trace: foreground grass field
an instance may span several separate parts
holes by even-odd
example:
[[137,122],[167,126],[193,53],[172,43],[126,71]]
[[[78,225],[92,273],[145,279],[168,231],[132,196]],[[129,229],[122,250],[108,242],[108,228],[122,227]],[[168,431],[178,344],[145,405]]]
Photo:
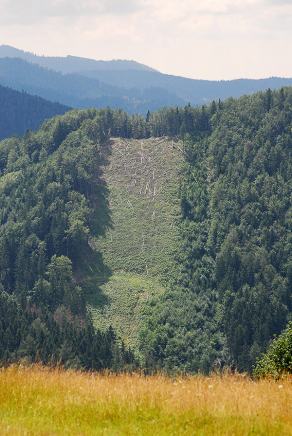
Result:
[[161,376],[147,377],[136,375],[101,375],[58,370],[50,370],[38,367],[28,368],[11,367],[0,371],[0,435],[189,435],[292,435],[292,390],[291,379],[277,382],[265,380],[257,382],[241,376],[228,376],[196,377],[173,379]]

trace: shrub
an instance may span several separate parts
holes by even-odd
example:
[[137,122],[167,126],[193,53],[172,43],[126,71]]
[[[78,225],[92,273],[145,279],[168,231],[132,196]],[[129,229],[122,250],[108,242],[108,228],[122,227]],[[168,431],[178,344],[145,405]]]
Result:
[[292,322],[290,321],[287,326],[285,330],[276,338],[272,341],[267,351],[258,361],[256,366],[254,370],[254,375],[257,377],[266,377],[271,376],[277,378],[283,374],[292,374]]

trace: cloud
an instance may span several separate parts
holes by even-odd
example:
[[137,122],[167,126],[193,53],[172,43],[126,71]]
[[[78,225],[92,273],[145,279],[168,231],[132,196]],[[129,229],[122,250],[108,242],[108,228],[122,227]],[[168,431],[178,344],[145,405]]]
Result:
[[282,5],[292,5],[292,0],[264,0],[266,3],[277,6]]
[[0,23],[4,25],[19,24],[30,24],[39,21],[46,21],[54,18],[75,20],[84,17],[97,18],[101,16],[121,17],[126,17],[139,12],[144,12],[144,18],[151,17],[158,23],[171,22],[178,23],[184,20],[188,21],[190,18],[232,16],[240,16],[244,17],[255,12],[277,6],[288,7],[292,4],[292,0],[175,0],[67,0],[0,0]]
[[226,78],[247,76],[292,75],[292,58],[288,56],[292,42],[292,0],[51,0],[0,0],[0,42],[38,53],[50,55],[64,55],[69,54],[100,59],[123,58],[135,59],[166,72],[200,78]]
[[29,24],[38,20],[44,21],[53,18],[75,18],[105,15],[121,16],[133,13],[144,8],[145,4],[145,0],[127,0],[124,2],[120,0],[48,0],[44,1],[40,0],[0,0],[0,21],[4,24]]

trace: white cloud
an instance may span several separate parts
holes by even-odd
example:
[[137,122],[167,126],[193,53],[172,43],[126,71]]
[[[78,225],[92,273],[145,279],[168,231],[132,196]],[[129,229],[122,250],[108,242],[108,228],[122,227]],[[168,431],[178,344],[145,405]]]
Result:
[[0,0],[0,19],[2,23],[11,24],[16,23],[29,24],[38,20],[45,21],[53,17],[71,17],[71,18],[105,15],[125,15],[130,14],[144,7],[144,0],[127,0],[123,2],[119,0],[48,0],[44,1],[40,0]]
[[98,0],[47,0],[45,4],[38,0],[0,0],[0,42],[12,45],[38,53],[62,55],[69,54],[98,58],[127,58],[136,59],[166,72],[202,78],[228,78],[244,76],[254,77],[274,75],[292,76],[292,60],[289,56],[292,39],[292,0]]
[[264,0],[266,3],[271,4],[277,6],[288,5],[292,5],[292,0]]

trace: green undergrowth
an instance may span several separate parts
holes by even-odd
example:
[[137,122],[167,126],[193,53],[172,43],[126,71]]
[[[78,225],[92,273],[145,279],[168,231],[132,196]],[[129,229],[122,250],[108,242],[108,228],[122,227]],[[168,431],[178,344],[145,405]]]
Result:
[[89,307],[95,326],[99,328],[105,328],[111,325],[128,345],[135,346],[137,343],[137,337],[144,304],[151,296],[163,292],[163,280],[174,267],[174,255],[179,243],[177,223],[180,213],[179,186],[179,175],[182,161],[181,144],[166,138],[152,138],[143,140],[113,139],[108,147],[107,157],[103,170],[103,178],[107,187],[110,214],[108,229],[104,236],[93,241],[96,251],[102,254],[103,268],[92,268],[88,273],[86,281]]
[[180,213],[178,189],[179,187],[178,180],[181,157],[179,145],[170,140],[162,138],[152,139],[136,140],[118,139],[112,141],[107,163],[104,167],[104,176],[109,192],[109,204],[112,227],[103,238],[96,241],[96,246],[103,255],[105,263],[114,271],[124,271],[155,276],[164,274],[171,268],[173,259],[172,255],[177,246],[178,236],[176,225],[176,220]]
[[92,292],[88,300],[92,317],[96,326],[102,329],[106,329],[110,324],[121,338],[122,337],[126,345],[137,350],[139,329],[143,314],[143,309],[145,302],[149,301],[153,296],[163,292],[163,288],[158,279],[141,275],[121,272],[113,274],[106,283],[100,287],[100,292]]

